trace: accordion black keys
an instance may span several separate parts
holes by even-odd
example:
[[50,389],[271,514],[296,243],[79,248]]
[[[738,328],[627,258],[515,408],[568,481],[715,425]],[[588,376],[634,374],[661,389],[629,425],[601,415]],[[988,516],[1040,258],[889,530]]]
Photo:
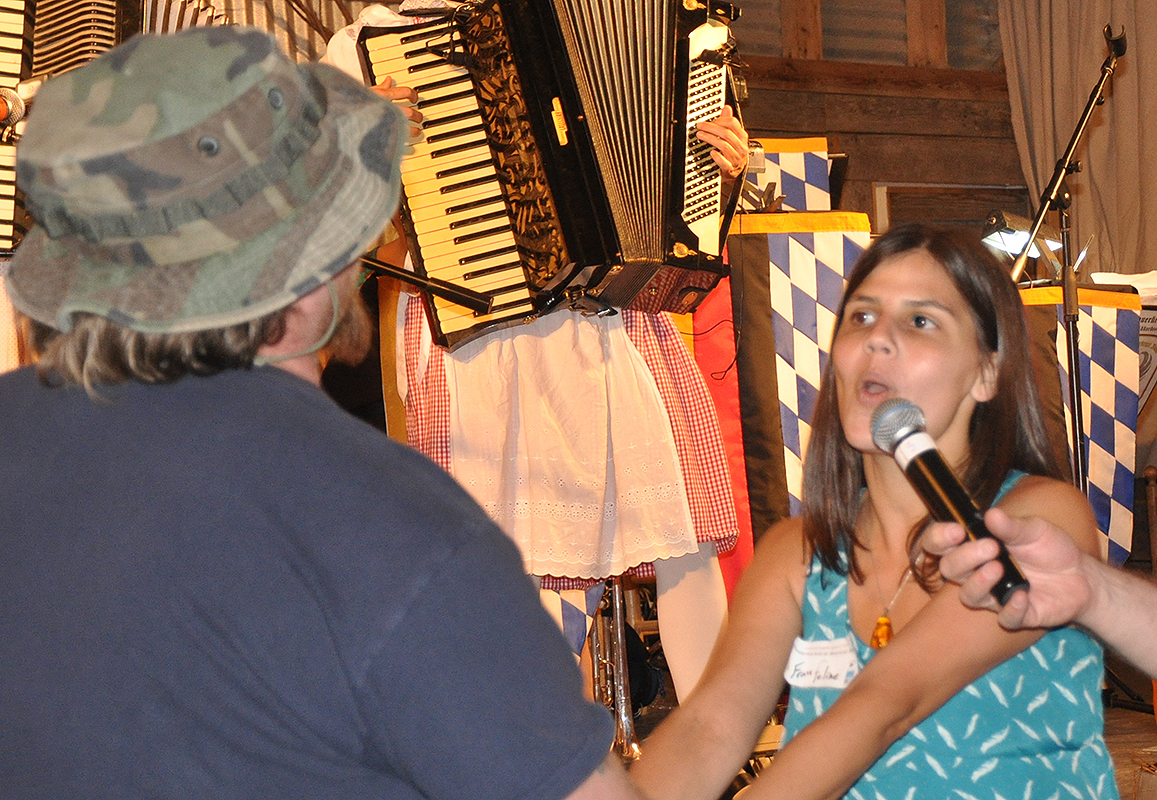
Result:
[[728,23],[738,13],[728,4],[682,0],[477,0],[443,18],[398,28],[363,28],[357,48],[369,83],[389,78],[418,92],[424,135],[403,162],[403,216],[417,273],[481,292],[493,299],[490,313],[479,313],[432,295],[425,296],[436,342],[451,349],[495,328],[516,324],[561,306],[599,313],[623,306],[652,312],[692,310],[727,272],[720,252],[733,205],[725,202],[722,180],[707,146],[695,137],[695,123],[718,116],[726,104],[738,111],[732,68],[736,58]]
[[[32,9],[34,0],[0,0],[0,87],[15,90],[18,84],[31,73],[32,35]],[[15,141],[8,129],[0,142],[0,257],[9,255],[22,237],[27,225],[22,202],[17,196],[15,177]]]

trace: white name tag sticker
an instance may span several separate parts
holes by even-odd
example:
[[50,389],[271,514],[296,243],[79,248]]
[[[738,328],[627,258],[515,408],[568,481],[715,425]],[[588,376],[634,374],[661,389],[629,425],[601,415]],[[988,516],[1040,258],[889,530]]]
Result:
[[861,667],[854,638],[850,634],[845,638],[834,640],[810,641],[796,637],[783,675],[789,685],[804,688],[845,688],[859,672]]

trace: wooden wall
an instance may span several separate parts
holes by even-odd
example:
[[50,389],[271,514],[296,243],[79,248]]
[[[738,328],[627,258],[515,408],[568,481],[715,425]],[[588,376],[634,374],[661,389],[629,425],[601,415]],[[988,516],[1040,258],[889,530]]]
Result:
[[831,152],[849,156],[840,208],[868,213],[876,230],[880,223],[919,219],[979,225],[989,210],[999,207],[1024,213],[1028,200],[1012,131],[1009,100],[1003,71],[949,69],[944,0],[906,0],[907,65],[823,60],[823,21],[819,0],[785,0],[779,4],[780,39],[784,57],[744,54],[750,98],[742,111],[750,134],[761,137],[827,136]]

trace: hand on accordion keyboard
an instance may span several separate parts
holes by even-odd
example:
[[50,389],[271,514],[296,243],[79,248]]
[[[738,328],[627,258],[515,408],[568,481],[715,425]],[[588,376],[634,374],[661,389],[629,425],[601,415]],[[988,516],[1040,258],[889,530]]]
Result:
[[413,88],[397,85],[392,77],[386,76],[380,83],[369,87],[375,92],[385,99],[397,103],[411,124],[410,129],[410,135],[411,141],[417,140],[422,134],[421,124],[423,120],[423,114],[416,106],[418,99],[417,93]]
[[748,134],[730,107],[726,105],[721,115],[713,120],[699,123],[697,133],[699,139],[713,146],[712,157],[720,168],[724,180],[730,183],[742,177],[746,170],[748,157]]

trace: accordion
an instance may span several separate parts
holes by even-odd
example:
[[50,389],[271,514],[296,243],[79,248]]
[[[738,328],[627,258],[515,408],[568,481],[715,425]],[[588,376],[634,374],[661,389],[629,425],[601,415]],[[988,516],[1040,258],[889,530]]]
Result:
[[733,68],[738,60],[728,25],[739,14],[731,5],[709,0],[475,0],[443,17],[397,28],[362,28],[357,47],[367,81],[376,85],[387,77],[416,90],[424,117],[422,138],[402,163],[403,217],[416,274],[480,292],[492,303],[485,314],[427,291],[425,298],[435,341],[449,350],[493,329],[521,323],[561,306],[601,314],[625,307],[651,312],[692,310],[727,272],[720,251],[735,203],[728,201],[709,147],[695,136],[696,123],[716,117],[729,104],[737,115],[741,78]]

